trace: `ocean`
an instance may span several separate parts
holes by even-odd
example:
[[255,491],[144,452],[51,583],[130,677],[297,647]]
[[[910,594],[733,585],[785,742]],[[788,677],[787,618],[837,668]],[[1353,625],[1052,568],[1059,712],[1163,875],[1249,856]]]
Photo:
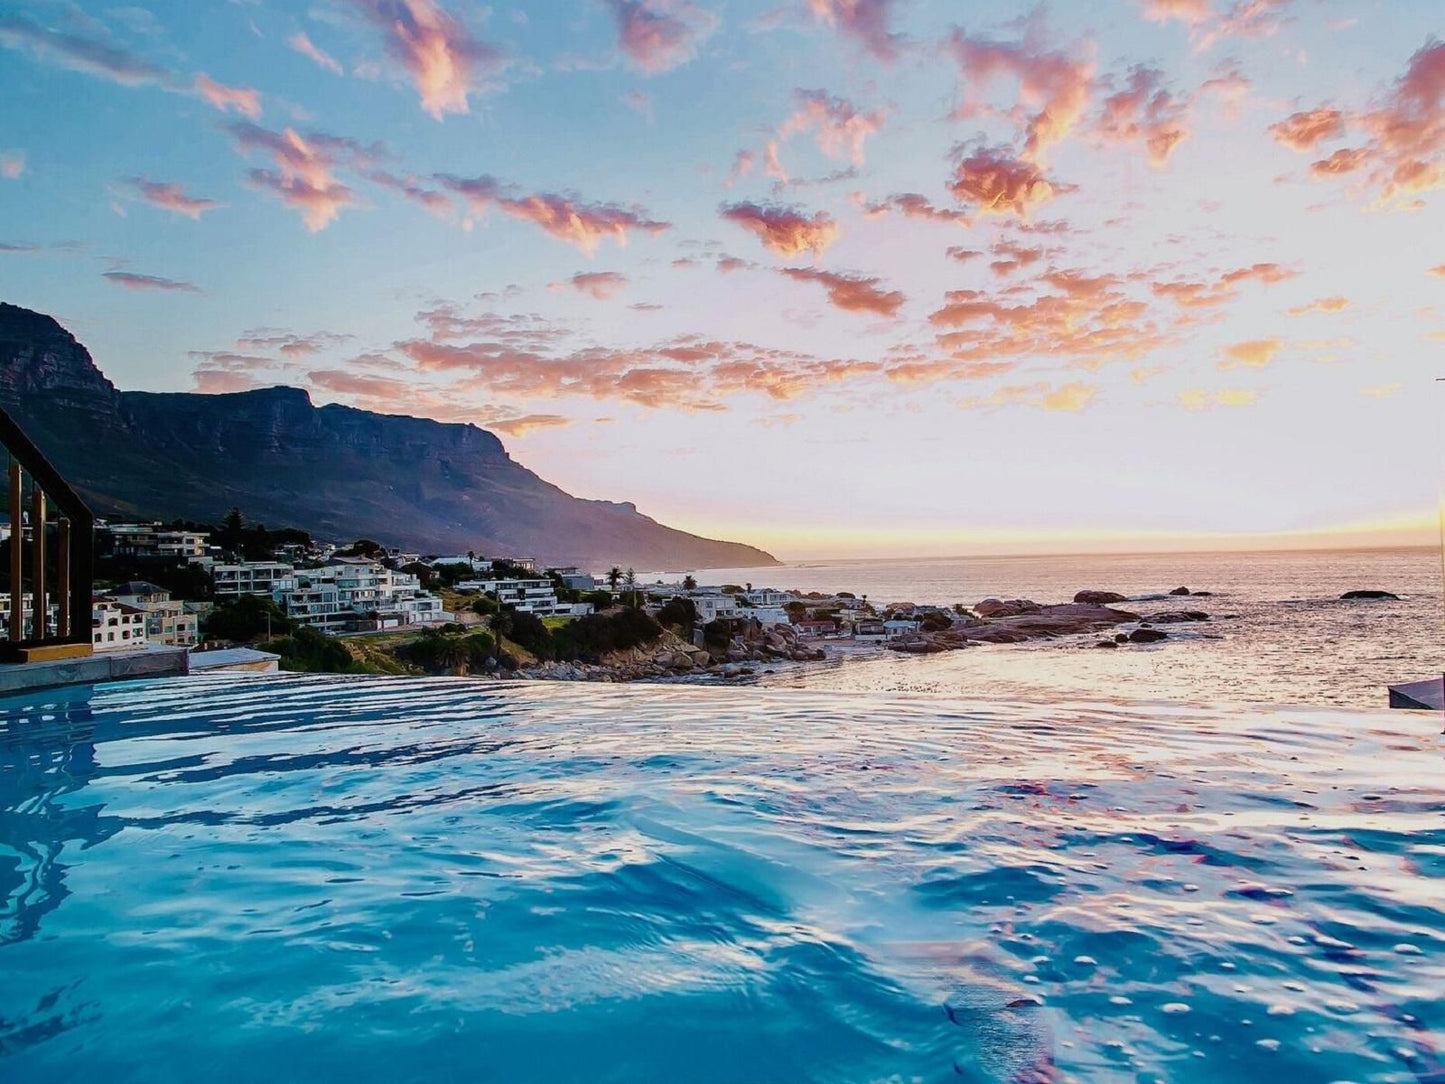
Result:
[[[777,668],[757,678],[759,684],[840,691],[931,692],[1009,700],[1068,698],[1382,707],[1388,684],[1430,678],[1445,669],[1445,616],[1439,551],[1415,549],[1189,554],[985,557],[804,562],[771,568],[704,570],[694,573],[701,584],[742,583],[805,591],[852,591],[874,603],[975,604],[985,598],[1029,598],[1041,603],[1067,602],[1081,589],[1111,590],[1134,598],[1162,594],[1182,585],[1213,597],[1138,603],[1137,610],[1198,609],[1212,615],[1206,624],[1171,626],[1167,643],[1108,651],[1093,650],[1096,635],[1017,645],[995,645],[931,656],[883,655]],[[1400,596],[1398,601],[1342,601],[1340,595],[1354,589],[1382,589]]]

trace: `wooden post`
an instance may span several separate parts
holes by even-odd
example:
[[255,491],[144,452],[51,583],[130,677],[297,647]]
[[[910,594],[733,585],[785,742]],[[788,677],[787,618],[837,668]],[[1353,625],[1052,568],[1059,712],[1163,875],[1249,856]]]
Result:
[[48,629],[47,625],[48,617],[46,571],[46,512],[45,495],[38,485],[32,485],[31,501],[32,551],[32,639],[39,641],[47,638]]
[[9,637],[12,644],[24,640],[23,577],[23,484],[22,469],[19,463],[12,459],[10,466],[9,514],[11,523],[10,554],[11,598]]
[[73,619],[72,606],[71,577],[71,524],[68,517],[59,520],[57,525],[58,537],[58,562],[57,583],[58,613],[57,636],[63,639],[71,636]]

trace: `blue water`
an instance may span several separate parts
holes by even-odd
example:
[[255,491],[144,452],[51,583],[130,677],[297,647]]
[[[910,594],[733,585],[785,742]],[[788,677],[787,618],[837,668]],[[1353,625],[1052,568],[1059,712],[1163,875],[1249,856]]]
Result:
[[0,701],[0,1080],[677,1082],[1048,1081],[1439,1081],[1445,1078],[1445,798],[1439,718],[1413,713],[971,703],[954,698],[739,689],[590,686],[284,676],[126,684]]

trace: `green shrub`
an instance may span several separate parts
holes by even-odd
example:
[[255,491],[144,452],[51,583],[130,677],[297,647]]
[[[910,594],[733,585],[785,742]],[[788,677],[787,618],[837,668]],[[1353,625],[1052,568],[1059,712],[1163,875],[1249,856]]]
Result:
[[492,629],[500,636],[506,637],[540,659],[551,659],[554,654],[553,636],[541,619],[534,614],[506,607],[491,619]]
[[219,605],[205,617],[203,626],[205,638],[241,642],[250,642],[268,635],[286,634],[291,628],[291,623],[279,605],[269,597],[244,595],[234,601]]
[[708,647],[719,648],[727,648],[731,641],[733,634],[733,622],[726,619],[716,619],[704,625],[704,642]]
[[659,615],[659,619],[663,625],[672,626],[686,630],[690,630],[697,619],[697,609],[693,600],[685,598],[674,598],[667,601],[662,607]]
[[348,650],[338,641],[309,626],[300,626],[289,636],[266,642],[262,645],[263,649],[281,656],[280,666],[282,670],[315,673],[347,673],[357,671],[358,667]]
[[616,613],[586,615],[556,629],[552,635],[556,654],[559,659],[579,659],[594,661],[600,656],[612,651],[623,650],[654,641],[661,635],[662,629],[652,617],[640,610],[625,609]]

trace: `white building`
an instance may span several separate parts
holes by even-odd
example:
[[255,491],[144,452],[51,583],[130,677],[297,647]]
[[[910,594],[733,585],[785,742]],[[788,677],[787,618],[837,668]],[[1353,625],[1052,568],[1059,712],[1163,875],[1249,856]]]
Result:
[[694,592],[688,596],[693,602],[697,610],[699,620],[705,623],[721,619],[725,620],[751,616],[752,612],[739,606],[735,598],[728,595],[713,595]]
[[921,630],[921,622],[916,620],[896,618],[882,622],[887,639],[896,639],[917,633]]
[[391,570],[379,564],[348,561],[314,569],[294,571],[289,577],[273,579],[271,595],[290,619],[330,633],[344,632],[358,625],[380,628],[451,621],[452,615],[445,612],[440,598],[424,591],[417,576]]
[[106,598],[98,598],[93,601],[92,620],[92,645],[94,651],[103,652],[146,648],[147,642],[145,610]]
[[[22,611],[25,615],[23,637],[27,639],[35,637],[34,622],[34,601],[32,592],[25,592],[22,596],[21,605]],[[0,593],[0,639],[8,639],[11,612],[10,607],[11,599],[8,590]],[[47,615],[45,635],[52,635],[58,627],[58,604],[51,595],[47,608]]]
[[172,646],[192,646],[199,642],[199,619],[196,613],[188,609],[183,601],[173,599],[169,590],[144,581],[133,581],[121,585],[108,594],[108,598],[144,612],[147,641]]
[[785,607],[774,605],[756,606],[739,610],[740,616],[752,618],[764,625],[779,624],[789,624],[792,620]]
[[559,602],[551,579],[477,579],[459,582],[457,586],[459,590],[473,590],[494,596],[501,605],[510,606],[520,612],[526,612],[544,616],[570,616],[574,614],[573,604]]
[[744,592],[744,598],[755,607],[781,606],[790,601],[798,601],[792,593],[769,588],[760,588]]
[[295,571],[291,564],[273,561],[213,565],[211,572],[217,601],[232,601],[244,595],[273,596],[275,582],[289,580]]

